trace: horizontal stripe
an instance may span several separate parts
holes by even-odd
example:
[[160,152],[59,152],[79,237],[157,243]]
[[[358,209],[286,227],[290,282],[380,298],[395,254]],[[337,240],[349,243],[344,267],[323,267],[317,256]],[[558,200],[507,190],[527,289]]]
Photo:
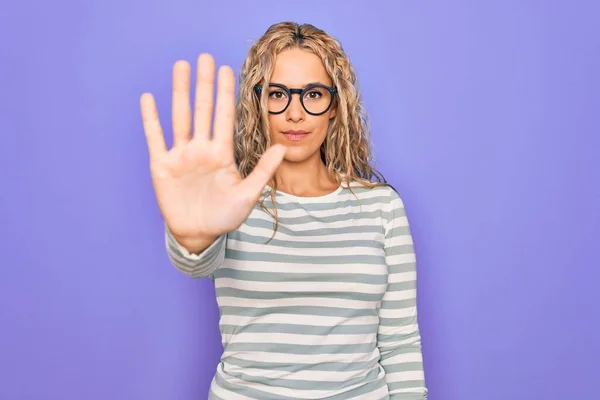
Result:
[[218,306],[222,315],[251,316],[259,316],[267,314],[290,314],[297,315],[320,316],[329,316],[349,318],[367,316],[377,316],[377,310],[373,309],[351,309],[334,307],[318,306],[289,306],[267,307],[254,307],[250,305],[246,307]]
[[377,285],[383,285],[388,283],[388,275],[380,275],[370,274],[366,271],[363,273],[344,273],[345,269],[340,269],[335,273],[324,271],[315,273],[291,272],[278,272],[246,271],[225,267],[221,267],[218,274],[219,278],[228,278],[248,281],[265,282],[271,282],[291,284],[299,282],[312,282],[316,283],[325,282],[347,282]]
[[292,285],[282,285],[281,283],[273,282],[247,281],[218,276],[219,271],[215,271],[215,276],[218,278],[215,284],[217,288],[225,287],[248,290],[250,289],[259,291],[283,293],[287,293],[291,296],[295,296],[300,293],[307,292],[313,293],[316,290],[328,293],[356,293],[363,294],[382,293],[386,290],[387,284],[377,285],[369,284],[365,284],[358,282],[342,282],[326,281],[320,282],[317,287],[314,282],[296,282]]
[[[269,292],[261,290],[247,290],[225,286],[219,281],[220,286],[216,288],[216,294],[218,299],[232,297],[240,298],[246,300],[255,300],[259,299],[270,300],[296,299],[309,298],[318,301],[323,301],[329,299],[343,299],[372,302],[381,300],[382,295],[377,293],[337,292],[330,292],[309,290],[300,292],[297,291],[293,292],[271,291]],[[234,284],[233,279],[230,283]]]
[[[252,304],[253,307],[262,308],[266,308],[280,306],[329,306],[337,308],[370,309],[376,308],[378,305],[378,301],[367,301],[343,299],[331,299],[325,300],[321,298],[313,297],[285,297],[277,299],[267,299],[255,300]],[[248,305],[248,300],[244,298],[235,297],[219,296],[219,305],[223,306],[242,307]],[[395,303],[389,301],[386,303]]]
[[378,362],[377,358],[366,362],[315,362],[312,360],[308,363],[300,363],[296,362],[292,364],[289,363],[289,357],[287,357],[287,362],[267,362],[263,360],[259,361],[254,360],[250,361],[234,357],[227,357],[227,364],[231,368],[235,367],[246,368],[256,368],[265,370],[282,371],[290,373],[301,371],[307,371],[314,374],[325,371],[331,371],[341,373],[345,371],[361,371],[372,369]]
[[336,335],[332,334],[322,335],[310,335],[303,333],[303,329],[298,326],[298,331],[291,333],[272,332],[258,333],[245,331],[236,333],[236,341],[246,343],[250,343],[265,344],[274,346],[292,344],[303,345],[308,343],[311,346],[343,345],[350,344],[366,344],[374,342],[373,336],[370,332],[358,334],[352,334]]
[[[251,333],[291,333],[311,335],[352,335],[368,333],[372,333],[380,325],[376,324],[341,325],[333,326],[322,326],[302,324],[291,324],[293,323],[282,324],[270,323],[272,324],[254,323],[243,327],[241,330],[240,326],[221,324],[220,328],[222,333],[230,334],[238,332]],[[308,341],[311,338],[308,338],[304,341]]]
[[309,315],[292,314],[288,313],[280,314],[271,313],[258,316],[253,316],[229,314],[220,315],[220,323],[227,325],[237,325],[241,328],[251,323],[280,324],[293,324],[298,323],[319,326],[323,326],[367,324],[371,325],[380,323],[380,319],[377,315],[365,316],[353,316],[352,318],[335,316]]
[[232,351],[229,347],[224,350],[222,360],[226,366],[230,359],[243,360],[250,362],[263,362],[280,364],[285,363],[295,368],[308,364],[315,366],[326,364],[335,364],[340,365],[362,363],[369,366],[373,363],[379,363],[381,356],[378,348],[370,352],[347,354],[296,354],[269,352],[249,351]]

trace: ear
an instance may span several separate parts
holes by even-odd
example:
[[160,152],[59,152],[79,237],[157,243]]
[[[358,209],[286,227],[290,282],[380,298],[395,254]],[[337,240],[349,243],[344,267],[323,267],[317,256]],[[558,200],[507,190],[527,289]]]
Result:
[[331,109],[330,112],[329,120],[331,120],[335,118],[337,111],[337,101],[334,101],[334,104],[333,104]]

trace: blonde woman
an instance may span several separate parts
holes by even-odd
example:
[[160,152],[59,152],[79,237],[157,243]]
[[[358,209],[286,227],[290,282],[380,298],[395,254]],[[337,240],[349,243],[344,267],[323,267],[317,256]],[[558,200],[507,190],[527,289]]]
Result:
[[369,135],[354,70],[339,41],[312,25],[286,22],[273,25],[251,48],[240,73],[238,98],[235,102],[233,71],[227,65],[218,69],[216,103],[213,99],[215,63],[211,56],[203,53],[198,59],[194,109],[190,104],[191,65],[185,61],[175,62],[173,73],[173,148],[167,149],[153,96],[145,92],[141,98],[141,109],[150,158],[150,168],[157,200],[165,223],[166,249],[174,266],[194,278],[211,278],[215,283],[224,351],[211,385],[209,398],[226,400],[245,399],[423,399],[427,398],[416,304],[416,261],[411,233],[401,198],[371,165]]

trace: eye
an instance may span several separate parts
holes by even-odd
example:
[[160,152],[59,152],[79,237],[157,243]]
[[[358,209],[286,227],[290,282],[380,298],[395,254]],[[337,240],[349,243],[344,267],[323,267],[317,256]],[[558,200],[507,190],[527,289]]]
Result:
[[320,91],[316,90],[312,90],[307,93],[307,97],[310,99],[319,99],[321,96],[322,98],[322,93]]
[[273,91],[272,90],[269,94],[269,98],[277,100],[285,99],[287,96],[285,92],[277,90]]

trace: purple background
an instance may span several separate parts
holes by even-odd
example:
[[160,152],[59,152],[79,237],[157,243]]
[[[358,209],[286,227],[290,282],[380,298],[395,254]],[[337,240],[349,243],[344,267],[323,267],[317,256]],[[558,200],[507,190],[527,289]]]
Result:
[[180,57],[193,62],[200,51],[213,52],[218,63],[232,65],[237,73],[252,41],[272,23],[288,19],[316,24],[341,39],[358,72],[371,121],[378,166],[403,195],[411,219],[419,258],[419,302],[427,380],[432,400],[597,399],[599,340],[600,138],[600,41],[597,2],[520,1],[454,2],[402,1],[386,8],[371,1],[235,2],[231,1],[65,0],[48,2],[14,1],[3,5],[0,14],[0,114],[2,142],[0,148],[0,399],[27,399],[204,399],[221,350],[212,282],[188,279],[169,265],[164,249],[162,223],[153,195],[137,99],[144,90],[156,93],[165,126],[170,127],[171,66]]

